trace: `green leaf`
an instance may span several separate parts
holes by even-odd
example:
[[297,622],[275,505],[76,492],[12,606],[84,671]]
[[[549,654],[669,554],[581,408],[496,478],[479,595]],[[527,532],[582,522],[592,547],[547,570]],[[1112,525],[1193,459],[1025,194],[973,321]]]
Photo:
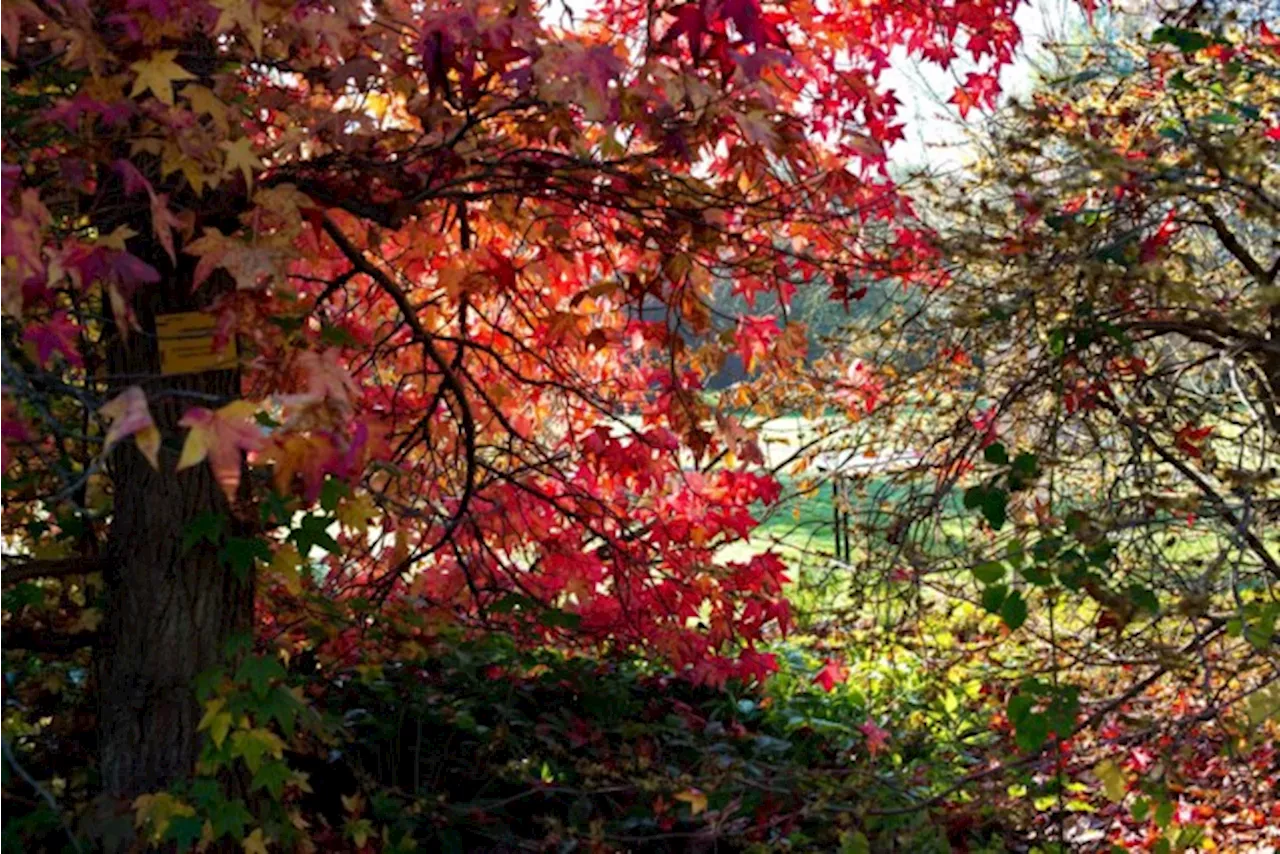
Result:
[[1002,528],[1006,521],[1007,494],[1002,490],[995,487],[986,491],[982,501],[982,513],[993,529],[998,530]]
[[220,553],[220,557],[223,563],[227,564],[242,580],[247,578],[249,570],[253,568],[255,561],[270,562],[272,556],[267,542],[260,538],[229,537],[226,541]]
[[227,520],[223,514],[206,511],[199,514],[184,526],[182,544],[183,553],[190,551],[193,547],[201,542],[206,542],[212,545],[216,545],[221,541]]
[[1008,592],[1007,586],[1002,584],[998,584],[987,587],[982,594],[981,601],[984,608],[990,613],[996,613],[1000,611]]
[[322,487],[320,498],[321,507],[328,512],[335,511],[341,499],[350,495],[350,491],[345,483],[330,476],[325,481]]
[[1174,804],[1169,800],[1162,800],[1157,806],[1154,814],[1153,819],[1157,826],[1162,829],[1166,828],[1172,820],[1174,813]]
[[1145,611],[1153,615],[1158,614],[1160,610],[1158,598],[1152,590],[1139,584],[1131,584],[1128,589],[1128,597],[1141,611]]
[[331,517],[309,514],[299,520],[299,527],[290,533],[289,538],[295,542],[301,555],[306,558],[313,546],[318,546],[333,554],[339,554],[341,550],[336,540],[326,530],[337,522]]
[[1052,700],[1045,712],[1046,720],[1050,730],[1062,738],[1068,737],[1075,727],[1076,718],[1079,708],[1079,690],[1074,686],[1066,686],[1056,690]]
[[320,337],[321,341],[332,346],[354,348],[359,346],[359,343],[350,332],[343,328],[327,324],[323,324],[321,328]]
[[1050,586],[1053,582],[1053,577],[1051,572],[1045,567],[1037,564],[1033,564],[1023,569],[1021,575],[1030,583],[1036,586],[1043,587]]
[[871,854],[871,847],[868,839],[863,833],[856,831],[852,831],[841,834],[840,841],[840,854]]
[[1022,626],[1026,619],[1028,611],[1025,601],[1018,591],[1013,591],[1003,602],[1000,607],[1001,618],[1011,630],[1015,630]]
[[1027,693],[1020,692],[1011,696],[1007,704],[1007,715],[1011,723],[1015,726],[1029,715],[1034,706],[1034,698]]
[[1065,330],[1061,329],[1057,329],[1051,333],[1049,341],[1049,348],[1051,353],[1056,357],[1061,357],[1065,354],[1067,335]]
[[1153,34],[1151,40],[1153,44],[1173,44],[1186,54],[1208,47],[1212,43],[1212,39],[1205,33],[1199,31],[1175,27],[1159,27]]
[[508,594],[487,608],[491,613],[504,614],[511,613],[518,609],[526,610],[537,605],[534,599],[518,594]]
[[973,574],[976,579],[984,585],[990,585],[1000,581],[1005,577],[1006,571],[1005,565],[999,561],[987,561],[973,568]]
[[1257,608],[1257,616],[1245,626],[1244,635],[1246,640],[1257,649],[1265,650],[1271,645],[1273,636],[1276,631],[1277,618],[1280,614],[1280,605],[1272,604]]
[[178,815],[170,818],[164,837],[167,841],[174,842],[177,851],[188,851],[194,848],[202,836],[204,821],[204,817]]
[[993,464],[1002,465],[1008,463],[1008,456],[1004,445],[998,442],[996,442],[987,446],[984,450],[984,459],[988,462]]
[[253,818],[241,800],[220,800],[210,804],[208,815],[213,831],[214,838],[218,839],[225,835],[235,840],[241,840],[245,835],[245,827]]
[[1034,478],[1038,473],[1038,458],[1036,454],[1029,452],[1021,452],[1015,458],[1012,464],[1013,471],[1023,477],[1029,479]]
[[273,680],[283,678],[285,674],[283,667],[277,659],[271,656],[253,655],[245,658],[238,667],[235,676],[236,681],[248,683],[254,695],[260,699],[265,698]]
[[581,617],[577,614],[557,609],[546,609],[539,616],[539,620],[544,626],[571,629],[577,628],[581,622]]
[[284,761],[274,759],[264,763],[253,775],[251,786],[251,791],[266,789],[276,801],[280,801],[284,788],[290,777],[290,770]]
[[983,502],[986,491],[985,487],[979,486],[973,486],[966,490],[964,494],[963,502],[965,509],[974,509],[980,506]]
[[1045,715],[1038,713],[1028,713],[1015,723],[1015,743],[1022,751],[1031,752],[1042,746],[1049,734],[1049,726]]
[[292,738],[299,713],[301,708],[297,697],[283,685],[275,685],[258,706],[259,715],[274,719],[287,738]]

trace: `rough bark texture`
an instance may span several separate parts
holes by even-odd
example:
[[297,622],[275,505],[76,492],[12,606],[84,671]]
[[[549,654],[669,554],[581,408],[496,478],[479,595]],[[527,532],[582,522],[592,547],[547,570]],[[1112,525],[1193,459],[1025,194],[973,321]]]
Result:
[[253,604],[252,579],[241,579],[222,564],[214,547],[204,543],[184,553],[181,542],[188,523],[204,512],[226,512],[226,500],[207,465],[174,474],[174,455],[167,452],[161,472],[157,472],[131,447],[117,461],[115,512],[108,549],[106,614],[99,671],[101,762],[104,789],[109,795],[126,798],[161,789],[190,773],[197,754],[197,725],[200,713],[195,696],[195,677],[218,664],[232,635],[250,630]]
[[[207,463],[175,472],[185,431],[177,422],[193,404],[215,408],[239,393],[239,372],[225,371],[161,377],[155,336],[136,331],[113,345],[109,367],[121,386],[139,383],[147,393],[152,415],[163,436],[159,471],[153,469],[132,442],[122,442],[108,462],[114,495],[112,523],[106,547],[104,576],[106,598],[97,665],[99,708],[100,765],[104,794],[111,799],[130,799],[141,793],[157,791],[191,774],[198,751],[196,678],[222,661],[231,637],[251,631],[254,599],[253,573],[240,577],[219,559],[219,548],[204,541],[184,551],[184,536],[193,520],[205,513],[221,515],[230,526],[233,515],[228,501]],[[156,314],[197,309],[184,275],[141,298],[137,317],[143,330],[153,330]]]

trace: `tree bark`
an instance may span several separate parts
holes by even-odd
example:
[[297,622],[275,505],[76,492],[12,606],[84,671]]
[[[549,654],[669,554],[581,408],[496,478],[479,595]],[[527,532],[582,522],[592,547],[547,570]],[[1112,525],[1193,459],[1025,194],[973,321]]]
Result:
[[187,430],[177,423],[188,408],[199,405],[215,408],[240,395],[239,371],[217,371],[175,376],[162,376],[154,331],[157,314],[201,309],[189,287],[190,264],[183,264],[168,282],[153,287],[135,301],[142,331],[120,336],[110,345],[108,364],[117,389],[138,383],[146,392],[151,414],[164,439],[156,471],[130,440],[119,443],[107,463],[113,489],[112,521],[104,552],[105,609],[95,669],[99,701],[99,752],[103,795],[118,805],[146,792],[155,792],[191,775],[199,751],[197,677],[226,660],[230,639],[251,632],[254,603],[254,573],[239,575],[220,558],[218,545],[203,541],[184,549],[184,539],[192,522],[205,513],[223,517],[225,531],[234,532],[233,508],[207,462],[178,472],[176,466]]
[[188,525],[201,513],[229,514],[228,503],[207,464],[175,473],[176,454],[164,452],[160,471],[155,471],[136,449],[126,445],[116,462],[114,518],[107,546],[106,605],[99,664],[99,723],[102,784],[106,795],[126,799],[163,788],[191,774],[198,752],[199,707],[195,695],[196,677],[219,664],[233,635],[251,631],[253,608],[253,577],[240,578],[221,561],[216,547],[203,542],[184,552],[183,537]]

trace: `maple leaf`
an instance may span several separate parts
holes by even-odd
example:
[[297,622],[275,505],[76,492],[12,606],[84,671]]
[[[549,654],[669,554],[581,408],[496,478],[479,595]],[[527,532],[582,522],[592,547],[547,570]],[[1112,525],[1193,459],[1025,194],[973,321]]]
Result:
[[273,481],[276,491],[282,494],[292,493],[295,476],[301,475],[303,496],[309,501],[313,500],[320,494],[328,468],[335,455],[336,450],[330,438],[323,435],[309,435],[292,431],[282,435],[273,436],[271,442],[262,454],[262,460],[273,464]]
[[674,799],[688,804],[690,809],[691,815],[697,816],[706,810],[708,805],[708,796],[698,788],[689,788],[672,796]]
[[890,737],[890,733],[876,724],[872,718],[868,717],[864,723],[860,725],[859,729],[866,739],[866,745],[869,753],[874,756],[885,750]]
[[125,159],[118,159],[113,164],[113,170],[121,177],[126,195],[131,195],[144,191],[154,197],[154,191],[150,182],[142,174],[133,163]]
[[292,543],[285,543],[279,547],[273,556],[268,568],[270,573],[279,577],[288,592],[294,595],[299,595],[302,591],[302,578],[300,570],[302,563],[302,557],[296,546]]
[[1158,257],[1162,249],[1168,245],[1179,230],[1176,220],[1177,210],[1169,210],[1157,228],[1151,235],[1143,239],[1140,246],[1139,259],[1141,263],[1150,263]]
[[962,87],[957,88],[949,102],[956,105],[962,119],[975,107],[993,108],[1000,91],[998,75],[972,72],[967,75],[965,83]]
[[140,828],[149,824],[157,839],[162,838],[174,818],[195,815],[195,808],[166,791],[154,794],[145,794],[137,797],[132,804],[135,814],[135,825]]
[[235,280],[238,290],[253,290],[262,287],[264,281],[270,282],[282,276],[288,255],[284,249],[270,245],[252,245],[234,237],[228,237],[215,228],[206,227],[200,237],[184,246],[184,252],[200,257],[192,278],[193,290],[199,288],[215,270],[221,268],[227,270]]
[[1176,431],[1174,438],[1176,447],[1189,457],[1199,459],[1203,457],[1203,444],[1214,431],[1214,426],[1197,427],[1188,423]]
[[208,458],[216,477],[230,495],[239,483],[242,452],[256,450],[262,445],[262,432],[252,418],[258,409],[257,405],[247,401],[235,401],[215,411],[200,407],[189,409],[180,420],[179,425],[190,428],[177,466],[179,471],[196,465]]
[[376,517],[378,512],[377,508],[370,496],[363,492],[356,497],[345,499],[340,503],[335,513],[336,518],[344,526],[356,532],[363,538],[368,532],[370,521]]
[[139,450],[154,468],[158,470],[158,454],[161,442],[161,436],[150,413],[145,393],[139,386],[131,386],[99,408],[99,413],[111,423],[104,441],[103,455],[107,454],[119,441],[129,436],[133,436]]
[[173,85],[179,82],[194,79],[193,75],[180,65],[175,62],[178,52],[174,50],[161,50],[154,53],[147,59],[131,63],[130,68],[136,74],[130,96],[134,98],[149,90],[158,100],[169,106],[174,106],[174,96]]
[[153,228],[153,232],[169,256],[172,262],[176,264],[176,257],[172,232],[173,227],[181,227],[181,221],[168,207],[169,195],[165,194],[151,193],[151,209]]
[[339,363],[337,350],[328,349],[320,352],[308,351],[301,354],[298,360],[300,369],[306,378],[307,390],[305,394],[292,400],[307,402],[333,401],[344,409],[350,409],[359,395],[358,387],[344,366]]
[[265,837],[262,828],[256,828],[253,832],[244,838],[241,843],[244,854],[268,854],[268,848],[269,842]]
[[11,56],[16,56],[21,42],[21,34],[24,21],[28,21],[37,25],[43,20],[43,16],[32,6],[26,3],[18,2],[8,2],[3,5],[3,10],[0,14],[2,21],[3,41]]
[[83,364],[77,342],[79,327],[72,322],[65,311],[58,311],[53,314],[48,321],[31,325],[24,331],[23,340],[34,345],[38,359],[41,365],[47,366],[55,353],[60,353],[69,365],[79,366]]
[[203,715],[198,723],[197,732],[208,730],[215,747],[220,748],[226,739],[233,722],[232,713],[225,709],[226,702],[225,698],[218,697],[210,700],[205,703]]
[[775,316],[769,315],[761,317],[740,317],[736,334],[736,341],[739,353],[747,371],[752,371],[760,358],[767,354],[772,343],[778,336],[779,331]]
[[228,118],[228,106],[220,100],[213,91],[202,85],[193,84],[185,87],[181,94],[189,103],[192,111],[199,115],[209,115],[218,131],[224,136],[229,135],[230,125]]
[[844,683],[848,677],[847,667],[840,661],[834,658],[828,658],[813,679],[814,683],[819,684],[828,693],[835,689],[835,685]]
[[261,159],[254,150],[252,140],[246,136],[233,141],[224,141],[219,145],[225,153],[223,175],[230,174],[238,170],[243,177],[248,188],[252,188],[254,170],[260,170],[263,166]]
[[264,26],[258,15],[258,4],[252,0],[213,0],[213,6],[219,10],[219,16],[214,28],[216,33],[225,33],[239,26],[241,31],[249,42],[255,56],[260,56],[264,31]]

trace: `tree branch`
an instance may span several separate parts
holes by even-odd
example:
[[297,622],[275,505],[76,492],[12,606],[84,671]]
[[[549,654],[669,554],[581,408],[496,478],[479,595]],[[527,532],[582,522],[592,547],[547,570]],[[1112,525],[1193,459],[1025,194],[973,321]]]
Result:
[[434,552],[450,538],[460,525],[468,510],[477,482],[477,430],[463,384],[453,367],[436,346],[433,337],[423,326],[413,305],[406,294],[386,272],[369,261],[358,247],[354,245],[337,224],[326,214],[323,218],[323,227],[338,248],[355,268],[375,281],[394,301],[417,340],[421,343],[428,358],[441,371],[442,381],[458,404],[458,416],[463,436],[466,472],[463,492],[455,511],[446,523],[439,539],[424,553],[417,555],[418,560]]
[[1207,217],[1212,228],[1222,244],[1261,285],[1267,286],[1273,281],[1274,275],[1268,273],[1240,241],[1209,202],[1201,201],[1197,205]]
[[106,561],[97,557],[75,557],[56,559],[30,559],[17,562],[12,557],[6,560],[0,580],[6,585],[44,578],[54,578],[101,573],[106,569]]
[[80,649],[96,646],[101,638],[97,631],[87,631],[68,634],[51,629],[36,629],[29,627],[14,627],[3,629],[2,641],[5,650],[24,650],[38,653],[69,654]]

